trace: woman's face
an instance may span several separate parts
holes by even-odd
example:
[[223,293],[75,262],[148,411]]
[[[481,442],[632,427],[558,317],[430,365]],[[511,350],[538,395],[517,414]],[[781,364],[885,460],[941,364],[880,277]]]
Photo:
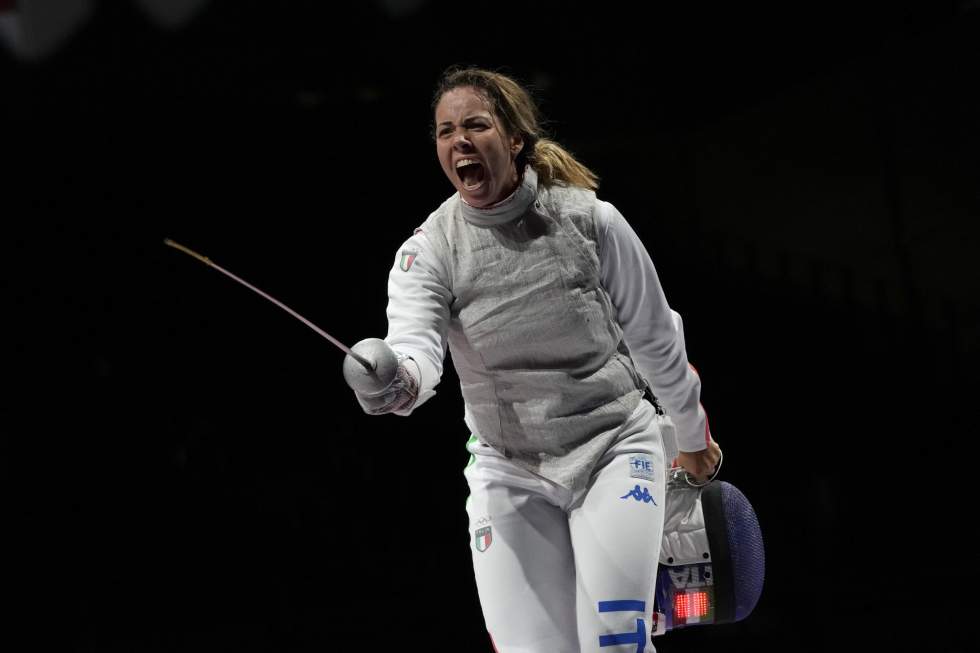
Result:
[[519,179],[514,160],[524,143],[520,136],[508,136],[490,109],[489,103],[483,94],[475,88],[466,86],[453,89],[443,94],[436,107],[435,114],[437,155],[444,172],[465,201],[472,206],[483,207],[491,205],[507,197],[516,186]]

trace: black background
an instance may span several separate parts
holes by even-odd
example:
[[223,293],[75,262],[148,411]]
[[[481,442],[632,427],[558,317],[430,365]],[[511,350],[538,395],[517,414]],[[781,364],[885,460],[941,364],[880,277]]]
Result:
[[978,3],[906,2],[685,5],[641,9],[640,3],[501,2],[474,6],[443,2],[213,2],[180,28],[159,28],[132,2],[105,2],[59,51],[34,62],[3,56],[5,303],[13,353],[3,454],[12,605],[9,639],[38,646],[61,636],[77,651],[489,650],[470,569],[464,478],[466,432],[455,374],[449,364],[436,397],[410,418],[363,416],[340,374],[342,355],[299,322],[213,270],[162,244],[166,236],[193,248],[285,302],[346,343],[385,333],[386,276],[398,246],[450,192],[430,140],[430,93],[441,69],[458,62],[502,69],[533,86],[555,137],[602,177],[601,196],[621,209],[652,252],[671,305],[684,315],[689,357],[700,371],[713,433],[727,454],[722,477],[742,489],[756,507],[767,544],[767,586],[753,615],[739,624],[674,632],[658,640],[658,651],[977,650],[972,620],[978,560],[972,533],[978,302]]

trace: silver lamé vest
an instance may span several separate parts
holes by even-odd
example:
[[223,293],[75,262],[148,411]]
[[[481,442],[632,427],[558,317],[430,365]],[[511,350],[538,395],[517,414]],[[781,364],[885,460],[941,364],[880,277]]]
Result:
[[484,211],[464,205],[457,193],[448,200],[421,226],[446,266],[453,298],[448,338],[451,356],[461,383],[466,423],[476,437],[524,468],[575,491],[584,486],[594,465],[642,399],[644,384],[629,356],[609,296],[600,284],[594,192],[574,187],[538,188],[535,172],[529,167],[517,192],[498,208]]

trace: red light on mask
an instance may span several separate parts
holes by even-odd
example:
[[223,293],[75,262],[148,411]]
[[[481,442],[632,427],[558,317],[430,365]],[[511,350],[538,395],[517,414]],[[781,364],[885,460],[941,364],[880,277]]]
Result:
[[697,620],[708,615],[709,611],[709,598],[707,593],[703,591],[695,591],[691,592],[681,592],[674,595],[674,619],[682,623]]

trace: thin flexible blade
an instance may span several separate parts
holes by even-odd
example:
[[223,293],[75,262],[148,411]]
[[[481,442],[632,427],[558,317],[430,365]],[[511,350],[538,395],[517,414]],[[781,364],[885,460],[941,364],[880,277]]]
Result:
[[164,244],[187,254],[210,266],[248,288],[281,308],[319,334],[364,366],[370,373],[374,370],[368,361],[354,352],[348,347],[316,325],[283,303],[218,265],[206,257],[168,238],[164,238]]

